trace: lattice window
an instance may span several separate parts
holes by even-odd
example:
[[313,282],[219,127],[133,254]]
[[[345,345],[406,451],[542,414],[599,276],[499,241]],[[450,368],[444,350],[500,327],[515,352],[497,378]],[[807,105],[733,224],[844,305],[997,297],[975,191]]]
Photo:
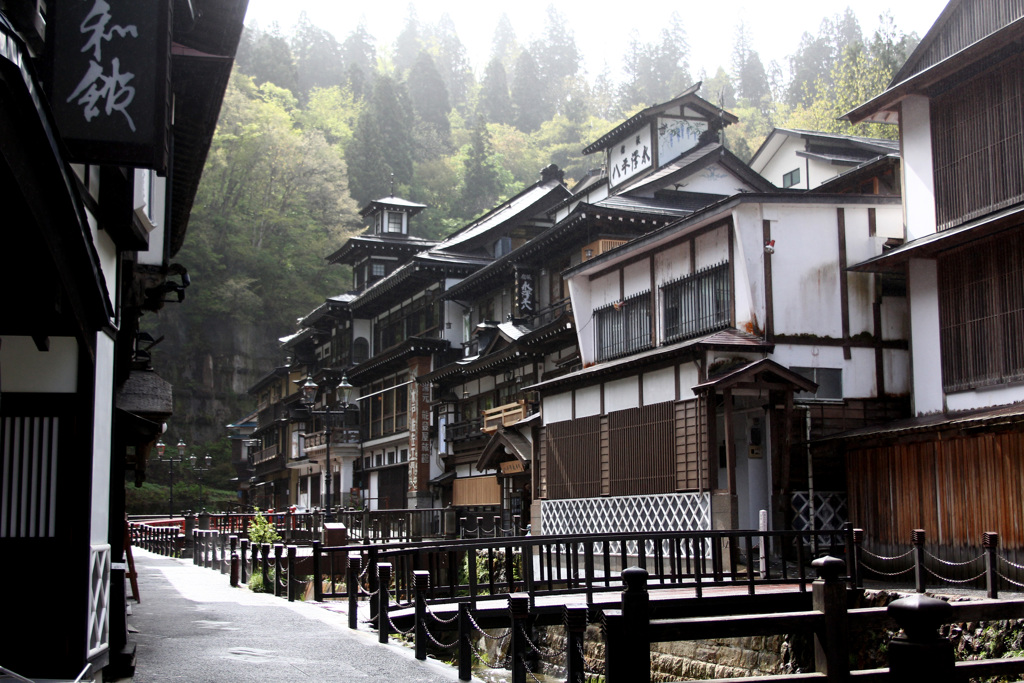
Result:
[[88,656],[91,659],[109,648],[109,624],[111,545],[92,545],[90,555],[89,612],[89,633]]
[[1024,56],[1018,55],[931,101],[931,119],[937,227],[942,230],[1024,200],[1024,128],[1021,124],[1021,112],[1024,108]]
[[729,262],[724,262],[664,285],[661,289],[664,342],[670,342],[691,338],[728,327],[731,322],[731,296]]
[[650,291],[637,294],[594,311],[596,355],[599,362],[637,352],[651,347]]
[[[669,531],[706,531],[711,529],[711,502],[709,493],[681,493],[663,495],[608,497],[541,501],[542,528],[545,535],[605,534]],[[632,541],[627,547],[627,554],[636,554],[636,544]],[[618,553],[622,549],[616,544],[612,544],[611,552]],[[652,552],[653,548],[648,544],[647,552]]]
[[944,390],[948,392],[1024,379],[1024,233],[1019,231],[1003,236],[998,236],[946,254],[939,259],[939,273],[940,333]]
[[[847,497],[844,492],[826,491],[815,491],[813,515],[815,522],[815,530],[840,530],[848,520],[848,510]],[[812,515],[811,506],[811,498],[808,491],[793,491],[791,498],[791,507],[793,514],[792,529],[800,531],[809,530]]]

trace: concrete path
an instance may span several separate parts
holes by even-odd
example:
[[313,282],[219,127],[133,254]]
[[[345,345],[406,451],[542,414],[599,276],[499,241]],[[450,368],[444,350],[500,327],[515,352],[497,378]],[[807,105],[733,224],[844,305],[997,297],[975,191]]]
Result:
[[131,601],[132,613],[127,620],[138,649],[134,683],[161,683],[173,681],[232,683],[237,682],[344,682],[379,681],[439,683],[458,680],[457,669],[428,658],[424,663],[415,660],[412,649],[397,644],[379,645],[375,631],[348,629],[346,615],[314,603],[292,602],[265,594],[254,594],[245,587],[231,588],[227,577],[215,571],[194,566],[190,560],[170,559],[137,548],[133,550],[138,575],[141,603]]

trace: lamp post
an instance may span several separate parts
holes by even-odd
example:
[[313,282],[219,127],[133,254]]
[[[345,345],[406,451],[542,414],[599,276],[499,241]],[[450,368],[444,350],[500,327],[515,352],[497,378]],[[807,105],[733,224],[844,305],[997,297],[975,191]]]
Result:
[[169,480],[169,517],[173,517],[174,504],[173,499],[174,469],[174,463],[184,462],[185,456],[186,444],[180,439],[176,446],[178,452],[179,458],[164,458],[166,446],[161,440],[157,442],[156,447],[158,456],[156,460],[159,462],[168,464]]
[[[300,388],[302,395],[302,403],[308,408],[310,415],[325,415],[325,442],[326,450],[325,461],[326,475],[325,498],[325,521],[333,521],[332,510],[331,492],[333,473],[331,459],[331,447],[332,431],[330,401],[326,398],[324,411],[317,411],[313,410],[318,390],[322,388],[325,392],[329,387],[326,380],[321,388],[312,378],[309,374]],[[343,405],[343,416],[347,410],[349,396],[353,386],[348,381],[346,372],[342,378],[337,388],[342,391]]]
[[246,451],[246,471],[249,475],[248,498],[249,507],[252,508],[253,504],[255,484],[256,482],[254,458],[254,451],[258,448],[261,443],[260,439],[254,438],[243,439],[243,445]]
[[202,473],[211,470],[212,458],[208,453],[204,458],[205,467],[199,467],[197,457],[193,454],[189,459],[192,471],[196,474],[199,485],[199,507],[203,509]]

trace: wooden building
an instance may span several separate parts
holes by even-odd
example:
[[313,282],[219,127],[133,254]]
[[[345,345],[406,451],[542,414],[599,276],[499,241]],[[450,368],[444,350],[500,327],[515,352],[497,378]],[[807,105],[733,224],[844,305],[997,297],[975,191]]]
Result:
[[152,341],[138,331],[141,316],[184,298],[189,281],[186,267],[172,261],[185,239],[190,212],[241,33],[246,0],[76,3],[27,0],[0,4],[0,180],[4,189],[4,229],[0,238],[0,281],[7,293],[0,322],[0,552],[6,559],[0,577],[12,590],[4,604],[8,622],[0,648],[2,666],[34,680],[130,675],[133,657],[124,619],[125,484],[142,483],[152,446],[171,413],[171,387],[156,374],[147,353]]
[[999,532],[1001,543],[1019,563],[1024,556],[1021,493],[1024,476],[1024,171],[1024,1],[952,0],[884,92],[847,115],[852,120],[898,123],[903,154],[905,244],[854,266],[853,271],[905,277],[909,300],[913,418],[850,434],[842,440],[847,453],[851,521],[865,528],[868,541],[884,548],[906,543],[912,529],[925,529],[929,540],[955,552],[980,544],[983,531]]

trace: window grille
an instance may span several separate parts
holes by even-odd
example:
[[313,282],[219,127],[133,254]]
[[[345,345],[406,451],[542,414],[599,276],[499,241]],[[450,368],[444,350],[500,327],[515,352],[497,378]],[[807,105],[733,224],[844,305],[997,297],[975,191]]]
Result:
[[726,328],[730,323],[730,309],[731,295],[729,263],[726,261],[665,285],[661,289],[662,306],[665,343],[694,337]]
[[650,291],[646,291],[593,311],[596,328],[596,340],[597,360],[602,361],[637,352],[651,347]]

